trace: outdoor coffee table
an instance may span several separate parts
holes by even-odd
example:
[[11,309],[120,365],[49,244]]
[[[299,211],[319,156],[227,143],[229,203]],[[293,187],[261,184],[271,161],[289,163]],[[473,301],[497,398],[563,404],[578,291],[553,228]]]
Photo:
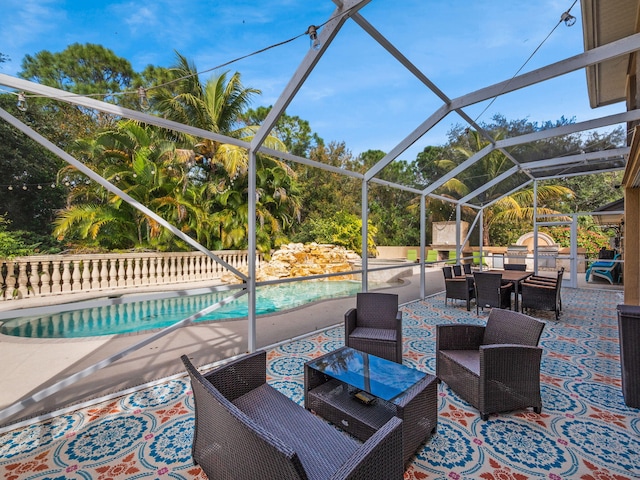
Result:
[[[419,446],[437,429],[437,382],[435,376],[347,347],[343,347],[305,363],[305,407],[338,426],[364,442],[394,415],[402,419],[403,459],[405,463],[411,458]],[[365,392],[364,396],[373,399],[368,405],[356,396],[360,392]]]

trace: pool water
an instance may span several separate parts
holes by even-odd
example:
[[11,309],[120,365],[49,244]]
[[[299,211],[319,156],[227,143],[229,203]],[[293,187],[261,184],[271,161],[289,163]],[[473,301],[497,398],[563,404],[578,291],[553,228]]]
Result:
[[[188,317],[229,296],[230,291],[144,301],[67,311],[48,315],[15,318],[5,321],[0,327],[0,333],[8,335],[35,338],[72,338],[129,333],[161,328],[169,326],[178,321]],[[360,291],[362,283],[355,281],[308,281],[258,287],[256,291],[256,311],[258,315],[278,312],[323,299],[351,296]],[[195,322],[240,318],[248,316],[247,295],[243,296],[200,318]]]

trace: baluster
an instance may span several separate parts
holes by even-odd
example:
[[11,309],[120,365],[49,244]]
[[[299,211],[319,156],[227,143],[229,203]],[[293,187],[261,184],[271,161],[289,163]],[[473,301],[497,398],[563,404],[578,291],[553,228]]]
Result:
[[39,262],[31,262],[30,267],[29,285],[30,291],[30,296],[40,296],[40,288],[39,281],[40,283],[39,270]]
[[158,259],[157,258],[153,256],[149,258],[148,284],[153,285],[157,285],[155,284],[160,283],[156,278],[156,263]]
[[43,295],[51,293],[52,289],[51,283],[50,266],[51,265],[49,261],[43,261],[42,264],[42,270],[40,278],[40,294]]
[[140,259],[141,258],[137,257],[130,263],[133,263],[133,284],[136,285],[142,285],[142,279],[140,278],[142,274],[142,270],[140,267]]
[[200,276],[199,271],[200,270],[199,265],[199,256],[197,253],[193,253],[190,258],[190,277],[192,281],[194,281],[198,280]]
[[62,263],[63,267],[62,276],[62,292],[71,292],[71,281],[70,260],[63,260]]
[[91,277],[90,288],[93,290],[99,290],[101,286],[100,267],[100,260],[96,259],[91,261]]
[[53,263],[52,280],[52,293],[62,293],[61,276],[61,272],[60,268],[61,262],[56,260],[51,263]]
[[81,264],[82,268],[81,273],[81,286],[82,290],[87,291],[91,291],[91,272],[90,267],[91,259],[87,258],[82,261]]
[[196,280],[201,280],[206,277],[205,276],[205,264],[206,256],[202,254],[198,254],[196,257]]
[[82,265],[81,267],[82,262],[78,260],[73,261],[72,276],[72,291],[82,291],[81,271]]
[[[228,270],[227,268],[217,263],[216,268],[219,275],[224,275]],[[228,254],[224,254],[222,257],[225,261],[227,264],[231,265],[231,256]]]
[[140,284],[144,285],[148,285],[149,283],[149,273],[148,266],[149,258],[145,257],[141,259],[142,263],[140,273]]
[[177,276],[178,262],[178,258],[176,257],[170,257],[169,262],[171,267],[168,281],[170,282],[174,282],[175,281]]
[[7,261],[6,266],[7,264],[6,288],[5,297],[8,301],[14,298],[14,294],[16,282],[15,271],[14,273],[15,265],[13,261]]
[[177,276],[176,280],[181,283],[182,282],[188,281],[188,258],[182,255],[177,257]]
[[117,261],[114,257],[109,260],[109,277],[108,286],[111,287],[117,287],[118,283],[117,282],[117,276],[118,272],[117,267]]
[[208,279],[207,270],[207,266],[208,268],[207,262],[208,256],[204,254],[202,254],[198,257],[199,263],[199,275],[198,279],[203,280]]
[[176,280],[179,282],[184,282],[188,280],[188,257],[181,255],[176,258],[177,264],[177,275]]
[[109,286],[109,276],[108,259],[104,258],[100,260],[101,264],[100,275],[100,288],[108,288]]
[[27,265],[27,261],[22,260],[18,264],[19,271],[17,281],[17,298],[27,298],[29,294],[28,286]]

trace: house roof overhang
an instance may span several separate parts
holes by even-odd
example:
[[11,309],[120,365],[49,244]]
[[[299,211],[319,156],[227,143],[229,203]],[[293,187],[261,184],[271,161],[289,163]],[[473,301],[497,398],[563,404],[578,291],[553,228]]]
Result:
[[[639,31],[639,21],[640,2],[636,0],[581,0],[584,46],[585,51],[591,50],[605,44],[610,43],[633,34]],[[632,54],[613,58],[587,67],[586,72],[590,106],[594,108],[620,102],[626,100],[626,93],[627,75]]]

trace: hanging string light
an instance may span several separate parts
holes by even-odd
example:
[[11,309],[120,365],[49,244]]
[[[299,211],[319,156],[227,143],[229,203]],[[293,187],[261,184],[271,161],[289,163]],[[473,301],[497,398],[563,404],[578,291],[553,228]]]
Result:
[[18,95],[17,106],[18,110],[25,112],[27,109],[27,105],[26,96],[24,92],[20,92]]
[[145,88],[141,86],[138,88],[138,92],[139,104],[141,109],[146,111],[150,108],[150,104],[148,99],[147,96],[147,92]]
[[[18,185],[12,184],[0,184],[0,189],[6,189],[9,191],[27,191],[35,189],[42,191],[45,187],[50,186],[50,188],[54,189],[58,187],[57,183],[53,182],[51,184],[47,183],[23,183]],[[75,183],[66,182],[65,186],[76,187]],[[85,182],[87,184],[91,183],[88,178]]]
[[561,19],[565,24],[565,25],[569,27],[573,26],[576,22],[576,17],[575,17],[568,12],[570,11],[566,11],[561,15]]
[[320,49],[321,45],[321,44],[318,39],[317,32],[317,27],[314,25],[310,25],[307,30],[306,34],[308,34],[310,38],[310,44],[312,49],[316,51]]

